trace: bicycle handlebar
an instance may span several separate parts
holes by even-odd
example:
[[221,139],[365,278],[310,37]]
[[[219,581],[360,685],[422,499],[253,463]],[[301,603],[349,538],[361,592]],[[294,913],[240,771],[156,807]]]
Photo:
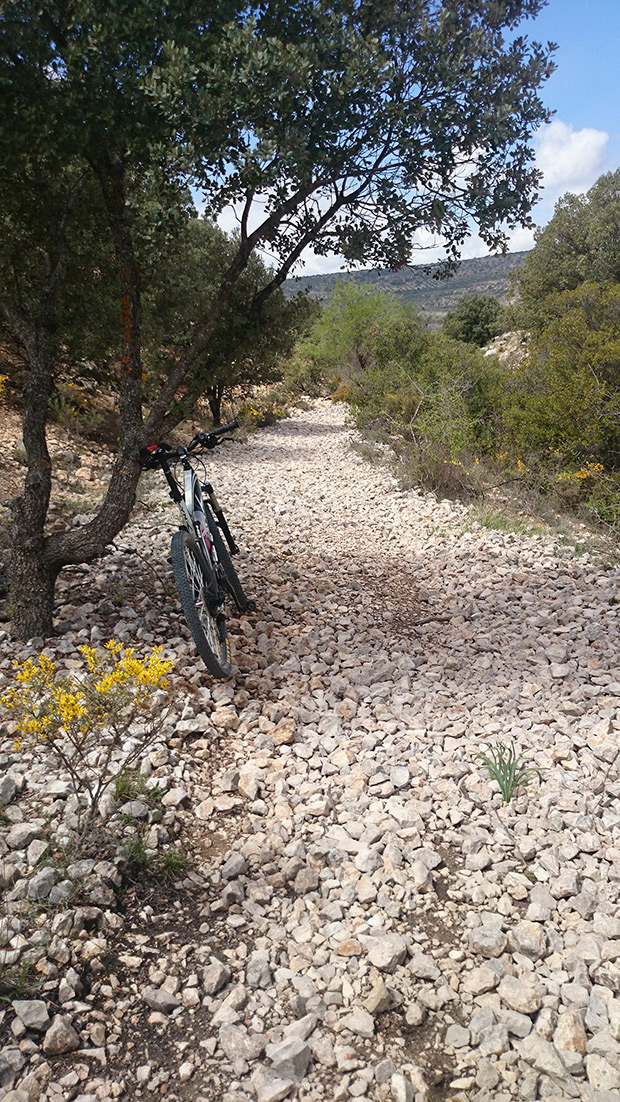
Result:
[[181,446],[175,449],[171,448],[166,442],[162,442],[140,449],[140,457],[145,467],[159,467],[164,456],[167,460],[181,459],[190,452],[201,446],[211,450],[220,443],[219,437],[238,428],[239,424],[236,420],[206,432],[198,432],[187,446]]
[[240,424],[236,421],[224,424],[206,433],[198,433],[188,447],[188,450],[193,450],[194,447],[201,445],[211,449],[217,442],[216,438],[226,433],[231,432],[238,428]]

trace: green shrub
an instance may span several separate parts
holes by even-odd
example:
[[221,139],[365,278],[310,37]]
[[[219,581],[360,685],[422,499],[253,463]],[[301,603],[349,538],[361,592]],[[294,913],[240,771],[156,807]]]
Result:
[[251,430],[270,426],[289,416],[289,411],[280,393],[267,392],[260,395],[256,395],[245,403],[236,413],[236,419],[247,429]]
[[501,309],[500,303],[494,297],[475,293],[463,295],[454,311],[449,312],[444,320],[442,327],[445,334],[454,339],[482,347],[490,341],[499,332],[498,321]]
[[282,388],[293,398],[303,395],[314,397],[328,396],[334,387],[334,378],[331,372],[325,369],[309,355],[296,355],[288,366],[282,381]]
[[524,455],[535,454],[576,469],[585,461],[615,468],[620,462],[620,427],[618,416],[620,405],[620,285],[584,283],[579,289],[551,297],[546,304],[547,322],[532,342],[530,355],[508,378],[503,400],[504,444],[514,448]]

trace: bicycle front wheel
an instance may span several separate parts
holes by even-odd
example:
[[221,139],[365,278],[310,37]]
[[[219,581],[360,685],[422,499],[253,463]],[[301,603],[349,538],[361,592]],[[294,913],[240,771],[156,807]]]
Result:
[[205,511],[209,528],[214,542],[218,558],[222,566],[227,579],[228,587],[240,612],[244,612],[253,607],[253,603],[248,600],[231,558],[228,548],[222,536],[218,525],[210,509],[205,504]]
[[213,589],[214,580],[207,575],[207,569],[201,559],[194,541],[185,529],[179,529],[172,538],[171,559],[176,584],[182,608],[198,652],[212,675],[217,678],[225,678],[230,674],[232,664],[230,644],[223,614],[216,611],[208,595]]

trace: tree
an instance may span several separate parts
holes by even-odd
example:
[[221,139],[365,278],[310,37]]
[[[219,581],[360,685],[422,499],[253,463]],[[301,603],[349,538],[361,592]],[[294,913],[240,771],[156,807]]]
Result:
[[496,326],[501,308],[499,302],[491,296],[476,294],[466,294],[461,298],[455,310],[449,313],[444,320],[442,327],[445,333],[453,339],[482,346],[488,343],[496,333]]
[[[220,424],[222,399],[227,391],[271,383],[282,379],[284,357],[292,352],[295,342],[319,307],[304,294],[288,299],[280,289],[275,290],[259,312],[248,311],[248,306],[270,277],[265,261],[258,255],[253,255],[231,291],[210,344],[192,365],[183,394],[178,396],[175,414],[190,412],[199,396],[206,393],[215,424]],[[182,356],[195,319],[204,317],[221,278],[235,254],[238,243],[206,219],[193,219],[176,239],[165,260],[156,270],[143,296],[143,335],[145,368],[149,374],[148,391],[156,395],[165,375],[171,354],[175,357]]]
[[337,375],[345,379],[353,378],[366,367],[373,353],[374,339],[387,322],[404,314],[402,305],[394,294],[376,289],[368,291],[350,280],[342,279],[337,282],[334,291],[314,323],[305,341],[301,343],[300,352],[301,356],[311,360],[319,370],[333,377]]
[[[454,262],[474,220],[484,241],[496,249],[504,244],[506,227],[528,223],[538,179],[529,142],[532,132],[548,117],[537,91],[552,70],[551,49],[507,33],[540,10],[544,0],[416,0],[397,6],[390,0],[294,0],[250,5],[224,0],[207,8],[194,0],[137,0],[8,0],[0,17],[0,154],[7,169],[5,231],[19,224],[29,245],[19,260],[20,278],[2,282],[0,311],[31,361],[23,434],[28,466],[23,495],[16,503],[11,578],[14,631],[23,637],[52,631],[54,582],[63,565],[95,559],[129,518],[140,473],[139,446],[181,418],[188,375],[209,349],[230,296],[259,246],[274,256],[274,269],[247,306],[257,317],[311,242],[319,255],[337,251],[350,261],[398,266],[408,261],[420,228],[443,236],[448,261]],[[69,268],[73,228],[82,214],[82,195],[96,187],[106,222],[104,250],[113,252],[118,290],[120,447],[109,489],[93,522],[78,529],[45,533],[51,481],[45,429],[59,319],[58,298]],[[187,185],[201,190],[211,217],[233,203],[239,212],[238,246],[201,316],[195,319],[179,356],[171,356],[158,393],[145,398],[142,386],[141,285],[144,250],[153,256],[187,214]]]
[[554,215],[546,227],[537,231],[535,247],[528,255],[518,278],[518,286],[527,326],[538,327],[545,324],[545,300],[551,294],[574,290],[586,281],[602,282],[607,281],[620,282],[620,169],[600,177],[584,197],[566,193],[556,204]]
[[528,454],[536,452],[569,463],[597,460],[617,471],[620,461],[620,285],[585,282],[579,288],[547,298],[547,321],[534,338],[528,358],[506,378],[503,399],[505,425],[510,445]]

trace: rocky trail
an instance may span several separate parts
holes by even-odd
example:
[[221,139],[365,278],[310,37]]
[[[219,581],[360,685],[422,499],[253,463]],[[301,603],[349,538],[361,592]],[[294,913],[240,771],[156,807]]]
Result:
[[[161,644],[174,661],[174,714],[140,765],[142,788],[115,799],[113,785],[101,806],[104,819],[80,853],[70,848],[77,802],[67,779],[0,730],[0,1099],[4,1102],[84,1102],[165,1098],[173,1102],[382,1102],[510,1102],[541,1099],[616,1102],[620,1099],[620,577],[586,555],[562,559],[550,540],[471,528],[464,507],[399,489],[388,470],[356,454],[342,407],[321,401],[279,425],[208,455],[207,468],[244,550],[236,566],[259,611],[230,623],[236,671],[226,683],[213,682],[196,656],[176,600],[167,554],[176,519],[160,475],[145,476],[140,507],[114,553],[92,567],[68,570],[61,581],[58,634],[45,650],[70,669],[80,644],[114,638],[139,649]],[[511,742],[540,773],[507,806],[477,755],[483,748]],[[39,651],[43,640],[20,646],[0,632],[0,682],[7,683],[11,661]],[[142,870],[126,855],[142,839]],[[125,850],[105,841],[116,830]]]

